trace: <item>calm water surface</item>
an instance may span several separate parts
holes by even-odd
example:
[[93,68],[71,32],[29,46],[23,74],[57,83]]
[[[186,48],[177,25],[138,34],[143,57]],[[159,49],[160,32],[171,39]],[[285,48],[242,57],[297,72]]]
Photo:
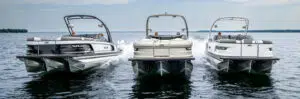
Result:
[[27,73],[24,64],[14,57],[18,55],[24,55],[26,50],[25,45],[25,38],[36,36],[51,38],[55,38],[63,34],[59,33],[28,33],[26,34],[0,34],[1,41],[0,45],[0,98],[102,98],[100,99],[115,98],[121,99],[128,98],[210,98],[215,99],[238,98],[272,98],[295,99],[300,98],[300,34],[282,33],[251,33],[255,39],[260,39],[271,40],[275,43],[273,49],[275,55],[282,59],[278,63],[274,65],[272,72],[269,76],[265,76],[241,74],[223,75],[219,77],[214,70],[210,69],[210,65],[204,58],[204,46],[205,44],[202,38],[207,38],[207,33],[192,33],[194,44],[193,53],[196,58],[193,62],[194,66],[191,79],[187,81],[186,80],[174,79],[163,80],[159,79],[135,80],[131,65],[127,58],[132,57],[132,42],[140,39],[144,37],[144,33],[113,33],[113,38],[115,42],[121,42],[120,46],[124,48],[124,54],[117,59],[111,61],[108,66],[102,66],[101,68],[83,73],[77,74],[58,73],[45,76],[42,77],[35,74],[31,74]]

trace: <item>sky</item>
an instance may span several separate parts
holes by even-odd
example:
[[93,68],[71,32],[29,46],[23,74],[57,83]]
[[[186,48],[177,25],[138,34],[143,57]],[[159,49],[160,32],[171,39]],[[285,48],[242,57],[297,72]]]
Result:
[[32,32],[63,31],[67,31],[63,18],[65,15],[78,14],[84,14],[93,15],[103,20],[111,31],[141,31],[145,30],[146,19],[149,15],[156,14],[161,14],[166,12],[170,14],[179,14],[185,16],[188,23],[189,29],[193,31],[198,30],[208,30],[213,22],[215,20],[220,17],[236,16],[249,18],[250,22],[250,26],[249,29],[300,29],[300,0],[0,0],[0,11],[1,15],[0,22],[0,28],[25,28]]

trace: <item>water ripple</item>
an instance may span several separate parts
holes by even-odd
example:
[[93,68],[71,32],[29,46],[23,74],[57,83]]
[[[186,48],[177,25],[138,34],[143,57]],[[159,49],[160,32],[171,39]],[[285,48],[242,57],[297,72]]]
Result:
[[105,99],[110,98],[189,98],[195,99],[202,98],[223,99],[240,98],[259,98],[276,99],[281,98],[285,99],[296,98],[300,98],[299,94],[300,92],[300,59],[300,42],[299,44],[300,34],[289,34],[279,33],[271,36],[265,33],[256,33],[252,35],[257,39],[265,39],[274,41],[274,54],[282,59],[274,66],[270,76],[248,75],[218,75],[216,71],[212,70],[209,63],[204,58],[205,39],[199,39],[207,37],[207,33],[193,33],[191,39],[193,42],[193,53],[196,59],[193,63],[194,64],[194,68],[191,79],[187,81],[177,79],[177,78],[165,80],[160,79],[148,80],[139,80],[135,78],[132,70],[131,63],[127,59],[133,55],[133,51],[132,44],[134,41],[144,37],[144,33],[113,33],[114,40],[123,48],[125,53],[119,57],[109,62],[107,68],[100,68],[81,74],[69,74],[63,73],[46,75],[42,76],[35,74],[31,74],[27,73],[23,63],[16,58],[17,55],[25,55],[25,38],[29,37],[38,36],[53,38],[62,34],[56,33],[28,33],[26,34],[1,34],[0,50],[0,98],[101,98]]

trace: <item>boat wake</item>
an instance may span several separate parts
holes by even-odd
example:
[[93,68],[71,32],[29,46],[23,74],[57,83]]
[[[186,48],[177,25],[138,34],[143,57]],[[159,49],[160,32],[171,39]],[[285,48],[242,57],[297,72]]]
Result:
[[206,39],[201,39],[193,37],[192,37],[189,39],[193,41],[193,46],[192,51],[194,58],[195,56],[195,61],[194,59],[193,64],[203,64],[208,65],[210,64],[206,61],[205,56],[205,45],[207,41]]
[[118,47],[123,51],[122,54],[108,61],[100,66],[100,68],[107,68],[107,67],[112,65],[115,66],[119,65],[120,64],[131,64],[128,62],[128,58],[132,57],[133,55],[133,43],[131,42],[127,42],[123,40],[119,40],[118,42],[117,40]]

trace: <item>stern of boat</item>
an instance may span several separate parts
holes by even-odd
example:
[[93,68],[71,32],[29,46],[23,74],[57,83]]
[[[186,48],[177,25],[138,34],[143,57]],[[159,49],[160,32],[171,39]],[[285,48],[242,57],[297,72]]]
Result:
[[179,75],[177,74],[183,75],[189,78],[191,74],[193,66],[192,65],[191,60],[195,59],[192,54],[192,42],[188,40],[181,39],[177,38],[179,39],[162,40],[154,39],[144,39],[139,42],[134,43],[134,57],[129,59],[129,61],[132,61],[133,70],[137,76],[144,75],[149,75],[153,74],[162,76],[169,75]]
[[246,72],[250,73],[267,74],[271,72],[272,66],[280,59],[273,56],[273,46],[271,41],[259,40],[252,40],[246,39],[242,40],[226,39],[223,39],[213,42],[212,41],[207,43],[206,50],[207,59],[208,59],[210,63],[213,63],[213,67],[219,71],[224,72]]
[[169,59],[162,60],[164,59],[156,60],[150,60],[132,59],[133,58],[129,59],[132,61],[133,70],[136,75],[136,76],[153,75],[165,76],[170,75],[179,75],[183,76],[187,78],[190,78],[192,70],[193,70],[193,66],[191,62],[192,59],[193,61],[193,58],[189,58],[174,60],[167,60]]

